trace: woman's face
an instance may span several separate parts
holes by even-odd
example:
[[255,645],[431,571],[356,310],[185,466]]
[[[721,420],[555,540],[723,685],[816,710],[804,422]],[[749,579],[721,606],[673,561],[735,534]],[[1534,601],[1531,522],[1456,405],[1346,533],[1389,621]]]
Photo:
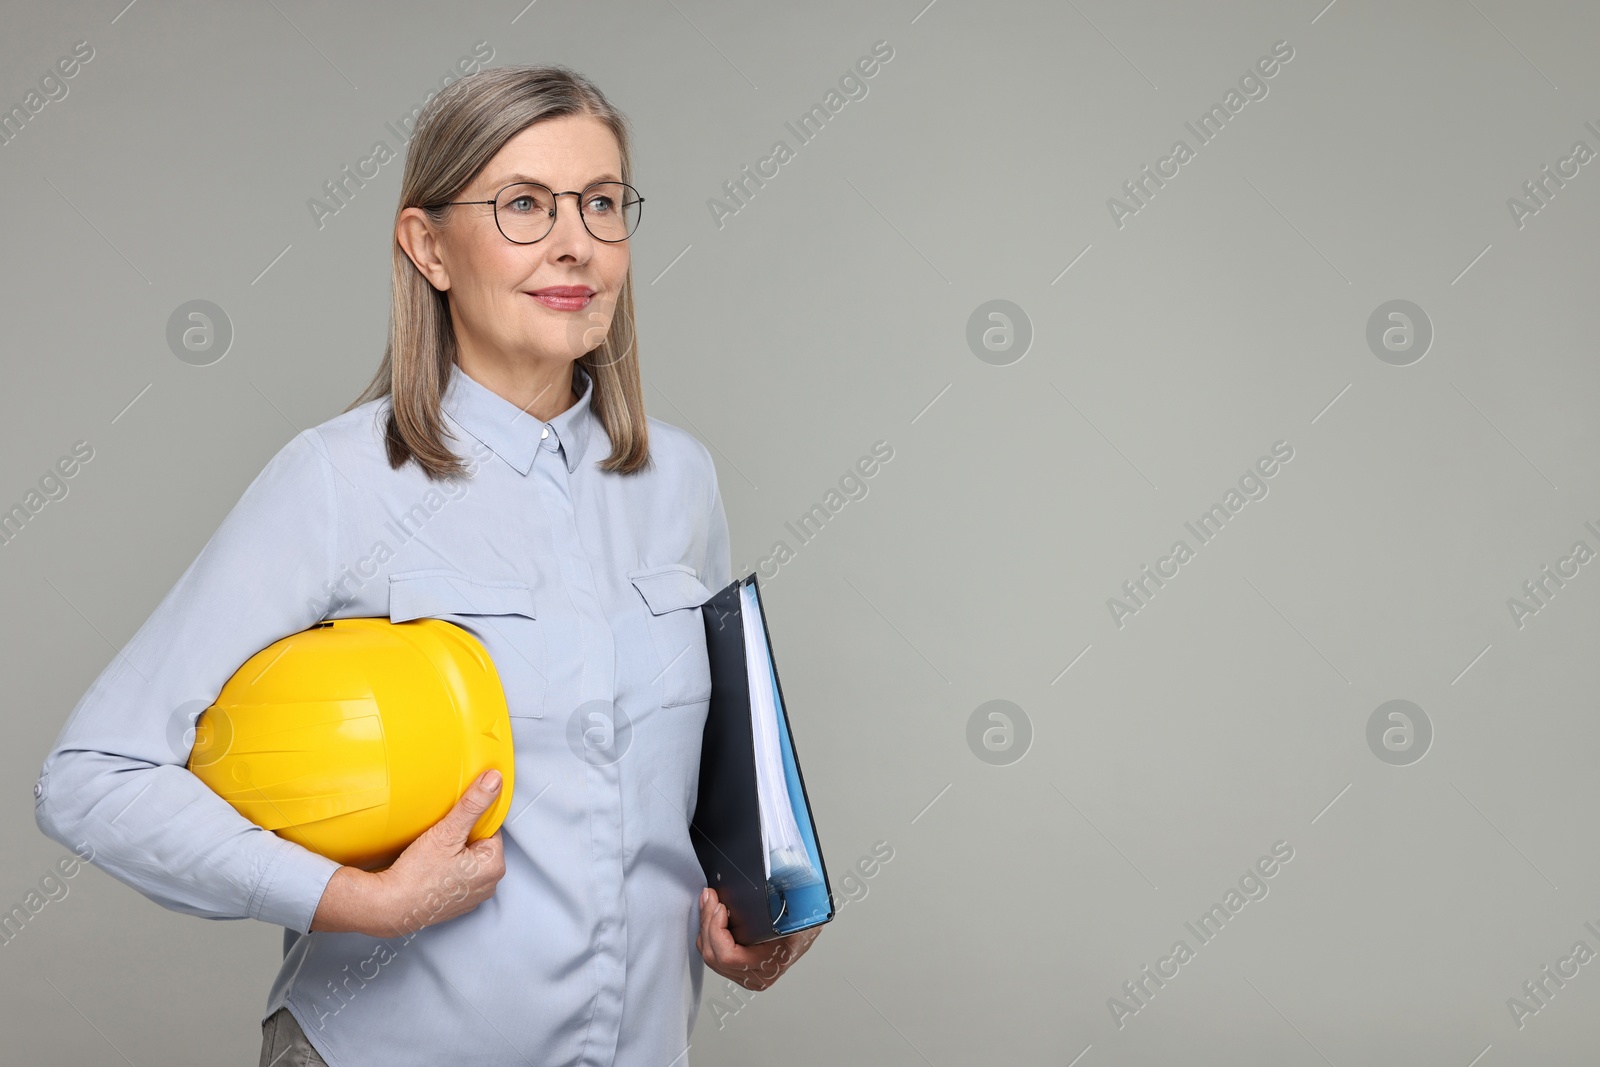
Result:
[[[466,357],[493,360],[509,366],[534,362],[571,362],[597,347],[605,337],[629,264],[629,242],[602,242],[590,235],[579,215],[577,196],[558,196],[555,224],[545,238],[522,246],[504,238],[489,204],[455,206],[438,234],[437,265],[429,277],[436,287],[447,291],[457,338]],[[513,137],[486,165],[456,200],[490,200],[511,182],[536,181],[554,191],[578,190],[600,180],[621,181],[620,149],[613,134],[601,121],[586,114],[539,121]],[[550,287],[581,287],[594,291],[586,300],[533,295]]]

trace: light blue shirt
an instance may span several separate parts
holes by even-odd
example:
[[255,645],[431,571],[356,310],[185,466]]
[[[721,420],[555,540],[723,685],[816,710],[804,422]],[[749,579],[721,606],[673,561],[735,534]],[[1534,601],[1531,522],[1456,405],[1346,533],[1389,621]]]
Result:
[[[711,683],[700,604],[732,581],[728,531],[714,465],[706,448],[681,428],[649,419],[651,467],[630,477],[600,470],[611,443],[592,407],[589,375],[575,367],[579,402],[544,424],[455,368],[443,404],[455,452],[474,465],[469,479],[431,483],[414,464],[389,468],[381,435],[387,401],[369,402],[296,436],[268,463],[175,586],[82,698],[44,762],[35,790],[37,824],[58,843],[93,846],[93,863],[169,909],[211,919],[253,918],[285,927],[285,957],[261,1017],[286,1004],[330,1067],[406,1064],[682,1067],[701,994],[704,963],[694,948],[703,875],[688,835]],[[469,913],[400,938],[308,930],[323,890],[339,864],[253,825],[188,771],[193,719],[249,655],[328,617],[445,618],[474,632],[491,654],[506,689],[515,748],[514,796],[502,830],[506,871],[494,894]],[[608,708],[615,703],[611,736],[587,713]]]

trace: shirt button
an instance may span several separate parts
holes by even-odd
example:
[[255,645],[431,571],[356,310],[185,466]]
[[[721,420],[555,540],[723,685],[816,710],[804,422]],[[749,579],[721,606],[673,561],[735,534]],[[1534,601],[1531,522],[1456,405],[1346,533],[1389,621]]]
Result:
[[540,437],[543,439],[548,438],[549,434],[549,427],[544,427],[541,431]]

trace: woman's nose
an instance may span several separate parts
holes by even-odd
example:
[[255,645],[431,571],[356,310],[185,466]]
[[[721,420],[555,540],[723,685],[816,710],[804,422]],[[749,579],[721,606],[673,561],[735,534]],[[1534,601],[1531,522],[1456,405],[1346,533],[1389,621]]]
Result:
[[554,199],[556,216],[551,232],[546,239],[556,241],[564,251],[579,252],[573,244],[591,246],[595,240],[588,230],[581,216],[578,199],[581,193],[557,194]]

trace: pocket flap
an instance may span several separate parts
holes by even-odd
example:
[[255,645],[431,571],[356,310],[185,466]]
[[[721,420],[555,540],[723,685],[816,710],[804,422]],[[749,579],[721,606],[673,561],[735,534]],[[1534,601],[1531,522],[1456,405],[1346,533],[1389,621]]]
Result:
[[696,576],[694,570],[682,564],[671,564],[666,566],[628,572],[628,576],[643,597],[654,616],[678,609],[701,606],[713,595]]
[[533,594],[527,582],[513,580],[484,580],[471,578],[458,572],[436,570],[390,575],[390,620],[397,623],[420,618],[444,615],[491,615],[514,614],[536,619]]

